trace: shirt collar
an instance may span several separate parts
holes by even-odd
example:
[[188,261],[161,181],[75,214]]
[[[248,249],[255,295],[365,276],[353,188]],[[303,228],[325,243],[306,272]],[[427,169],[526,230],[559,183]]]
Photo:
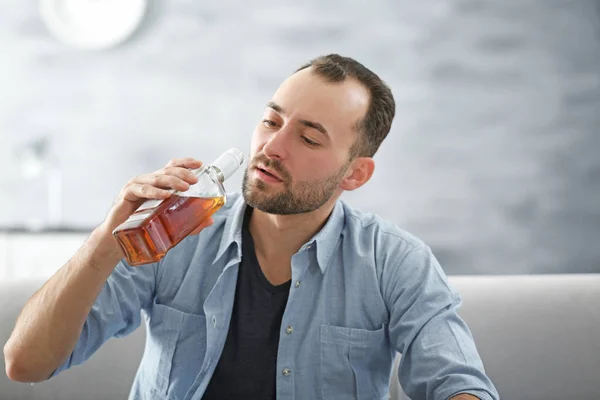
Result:
[[[238,260],[241,260],[242,253],[241,244],[242,228],[245,210],[247,206],[242,195],[237,195],[228,217],[226,219],[223,232],[215,260],[220,259],[234,242],[237,245],[236,254]],[[234,196],[228,195],[230,197]]]
[[[323,227],[308,241],[300,248],[299,252],[308,251],[316,251],[317,262],[322,273],[326,270],[332,255],[341,236],[344,225],[345,217],[344,204],[341,200],[337,200],[331,213]],[[234,200],[229,217],[226,219],[222,237],[220,242],[215,261],[224,255],[231,245],[235,243],[237,248],[236,256],[239,261],[242,255],[241,239],[244,216],[247,206],[242,195],[238,195],[238,197]]]
[[310,250],[316,251],[318,264],[322,273],[325,273],[333,254],[341,237],[342,230],[344,226],[345,216],[343,201],[337,200],[332,211],[326,222],[319,232],[318,232],[306,243],[301,247],[300,252]]

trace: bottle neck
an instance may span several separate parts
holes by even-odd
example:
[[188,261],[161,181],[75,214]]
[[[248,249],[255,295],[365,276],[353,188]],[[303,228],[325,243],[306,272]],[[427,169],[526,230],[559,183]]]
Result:
[[214,171],[217,178],[220,182],[220,183],[224,183],[225,178],[223,172],[218,167],[213,165],[208,165],[210,166],[206,167]]
[[212,165],[204,165],[199,168],[195,169],[190,172],[194,173],[197,176],[205,172],[210,173],[212,172],[216,176],[220,183],[224,183],[225,178],[223,173],[219,167]]

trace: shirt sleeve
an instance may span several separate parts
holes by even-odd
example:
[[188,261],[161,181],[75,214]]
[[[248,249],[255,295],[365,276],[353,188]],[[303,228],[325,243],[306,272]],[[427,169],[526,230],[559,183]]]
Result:
[[398,376],[401,386],[408,396],[414,399],[447,399],[459,393],[471,393],[483,400],[498,400],[499,396],[492,382],[486,374],[471,333],[466,324],[457,314],[457,308],[462,304],[458,293],[451,288],[443,271],[429,248],[423,245],[409,249],[399,247],[397,251],[390,254],[385,263],[382,282],[382,291],[390,313],[389,331],[391,344],[402,354],[398,371]]
[[113,337],[123,337],[137,329],[141,322],[141,310],[149,308],[154,298],[155,286],[156,263],[135,267],[130,266],[122,259],[113,271],[100,292],[85,321],[81,334],[75,347],[71,354],[60,367],[53,372],[48,379],[73,366],[81,364],[89,358],[109,339]]

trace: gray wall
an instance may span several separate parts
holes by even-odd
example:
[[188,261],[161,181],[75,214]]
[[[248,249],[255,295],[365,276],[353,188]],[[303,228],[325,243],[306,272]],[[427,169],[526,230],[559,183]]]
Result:
[[[376,157],[377,169],[372,181],[358,191],[344,195],[347,202],[393,220],[431,245],[448,273],[501,273],[600,272],[600,64],[600,2],[592,0],[572,1],[524,0],[431,2],[397,0],[273,2],[171,0],[158,2],[150,24],[129,44],[107,52],[82,52],[58,43],[48,33],[37,14],[37,1],[2,2],[0,21],[0,225],[16,225],[47,217],[43,178],[22,178],[16,150],[34,139],[47,135],[64,177],[63,224],[92,227],[102,220],[118,190],[132,176],[159,168],[171,157],[193,156],[209,162],[231,145],[248,148],[252,130],[275,87],[297,66],[319,54],[336,52],[357,58],[390,84],[397,99],[397,116],[392,131]],[[239,187],[240,173],[226,185],[232,191]]]

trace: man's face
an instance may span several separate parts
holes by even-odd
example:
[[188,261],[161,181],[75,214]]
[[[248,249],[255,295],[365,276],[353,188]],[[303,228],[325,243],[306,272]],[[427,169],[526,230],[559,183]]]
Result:
[[251,158],[243,178],[243,195],[249,205],[267,213],[284,215],[310,212],[325,204],[332,196],[340,194],[342,190],[339,185],[346,175],[350,164],[349,152],[356,139],[355,124],[363,118],[368,108],[369,92],[355,80],[350,79],[337,83],[328,83],[309,68],[298,72],[283,82],[266,107],[261,121],[254,130],[251,146]]

